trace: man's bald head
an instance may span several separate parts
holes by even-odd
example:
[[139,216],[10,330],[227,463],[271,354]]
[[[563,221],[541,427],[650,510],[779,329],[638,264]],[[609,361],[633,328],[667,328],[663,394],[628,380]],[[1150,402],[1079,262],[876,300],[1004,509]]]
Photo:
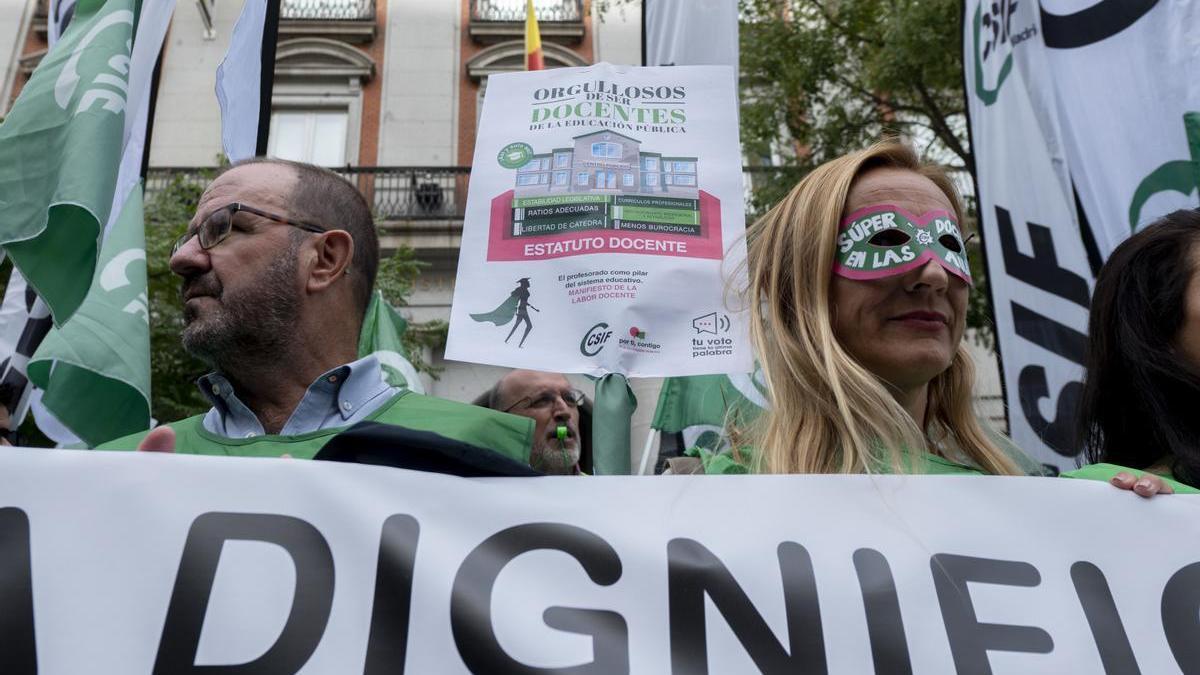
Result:
[[[348,181],[332,171],[309,164],[273,158],[253,158],[233,164],[220,175],[262,165],[285,168],[290,174],[285,185],[275,184],[286,196],[286,210],[289,217],[331,229],[346,230],[354,240],[354,254],[349,274],[354,284],[354,301],[361,314],[365,313],[376,278],[380,255],[378,237],[370,207],[358,189]],[[284,180],[281,175],[276,181]]]

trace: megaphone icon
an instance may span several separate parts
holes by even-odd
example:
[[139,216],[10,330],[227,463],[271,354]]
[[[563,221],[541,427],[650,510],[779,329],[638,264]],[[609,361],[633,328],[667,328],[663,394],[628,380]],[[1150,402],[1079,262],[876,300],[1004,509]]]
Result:
[[708,333],[716,335],[718,331],[725,332],[729,330],[730,320],[726,315],[714,312],[703,316],[693,319],[692,326],[696,330],[697,334]]

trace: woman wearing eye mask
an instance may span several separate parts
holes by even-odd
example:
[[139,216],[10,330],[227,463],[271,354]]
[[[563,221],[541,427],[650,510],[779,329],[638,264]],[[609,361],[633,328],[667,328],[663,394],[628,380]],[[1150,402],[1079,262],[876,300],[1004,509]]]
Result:
[[960,227],[962,211],[954,186],[939,169],[922,164],[910,148],[892,141],[830,161],[811,173],[750,230],[749,238],[750,279],[747,297],[752,313],[752,334],[772,395],[772,405],[752,431],[756,470],[772,473],[856,473],[863,472],[1025,474],[1035,469],[1018,451],[1006,452],[983,430],[972,409],[973,364],[962,342],[971,279]]
[[1200,344],[1200,212],[1180,210],[1170,214],[1126,240],[1114,250],[1098,276],[1093,297],[1089,329],[1086,378],[1079,416],[1080,445],[1086,459],[1096,463],[1065,475],[1104,480],[1147,497],[1159,493],[1200,493]]

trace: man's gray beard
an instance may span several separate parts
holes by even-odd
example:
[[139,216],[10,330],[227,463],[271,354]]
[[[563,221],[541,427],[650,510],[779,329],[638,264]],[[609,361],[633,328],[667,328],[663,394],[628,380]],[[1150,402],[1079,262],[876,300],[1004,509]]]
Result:
[[531,453],[530,464],[533,469],[549,474],[572,474],[580,458],[580,446],[577,438],[576,441],[565,448],[559,446],[558,441],[544,441],[536,445]]
[[291,250],[279,256],[243,291],[237,294],[222,292],[219,298],[219,307],[185,325],[181,335],[183,345],[186,351],[223,373],[239,373],[247,365],[253,367],[276,361],[287,352],[295,338],[300,302],[294,288],[298,263],[294,245]]

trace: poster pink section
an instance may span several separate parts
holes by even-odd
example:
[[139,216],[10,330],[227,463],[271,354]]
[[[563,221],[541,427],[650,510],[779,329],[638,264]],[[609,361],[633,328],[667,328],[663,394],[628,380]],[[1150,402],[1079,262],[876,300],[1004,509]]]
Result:
[[701,235],[695,236],[661,233],[649,233],[608,229],[588,230],[541,236],[516,236],[512,234],[513,190],[508,190],[491,200],[489,237],[487,261],[515,261],[540,260],[598,253],[628,253],[712,259],[722,259],[724,252],[719,199],[703,190],[699,191],[699,216]]

